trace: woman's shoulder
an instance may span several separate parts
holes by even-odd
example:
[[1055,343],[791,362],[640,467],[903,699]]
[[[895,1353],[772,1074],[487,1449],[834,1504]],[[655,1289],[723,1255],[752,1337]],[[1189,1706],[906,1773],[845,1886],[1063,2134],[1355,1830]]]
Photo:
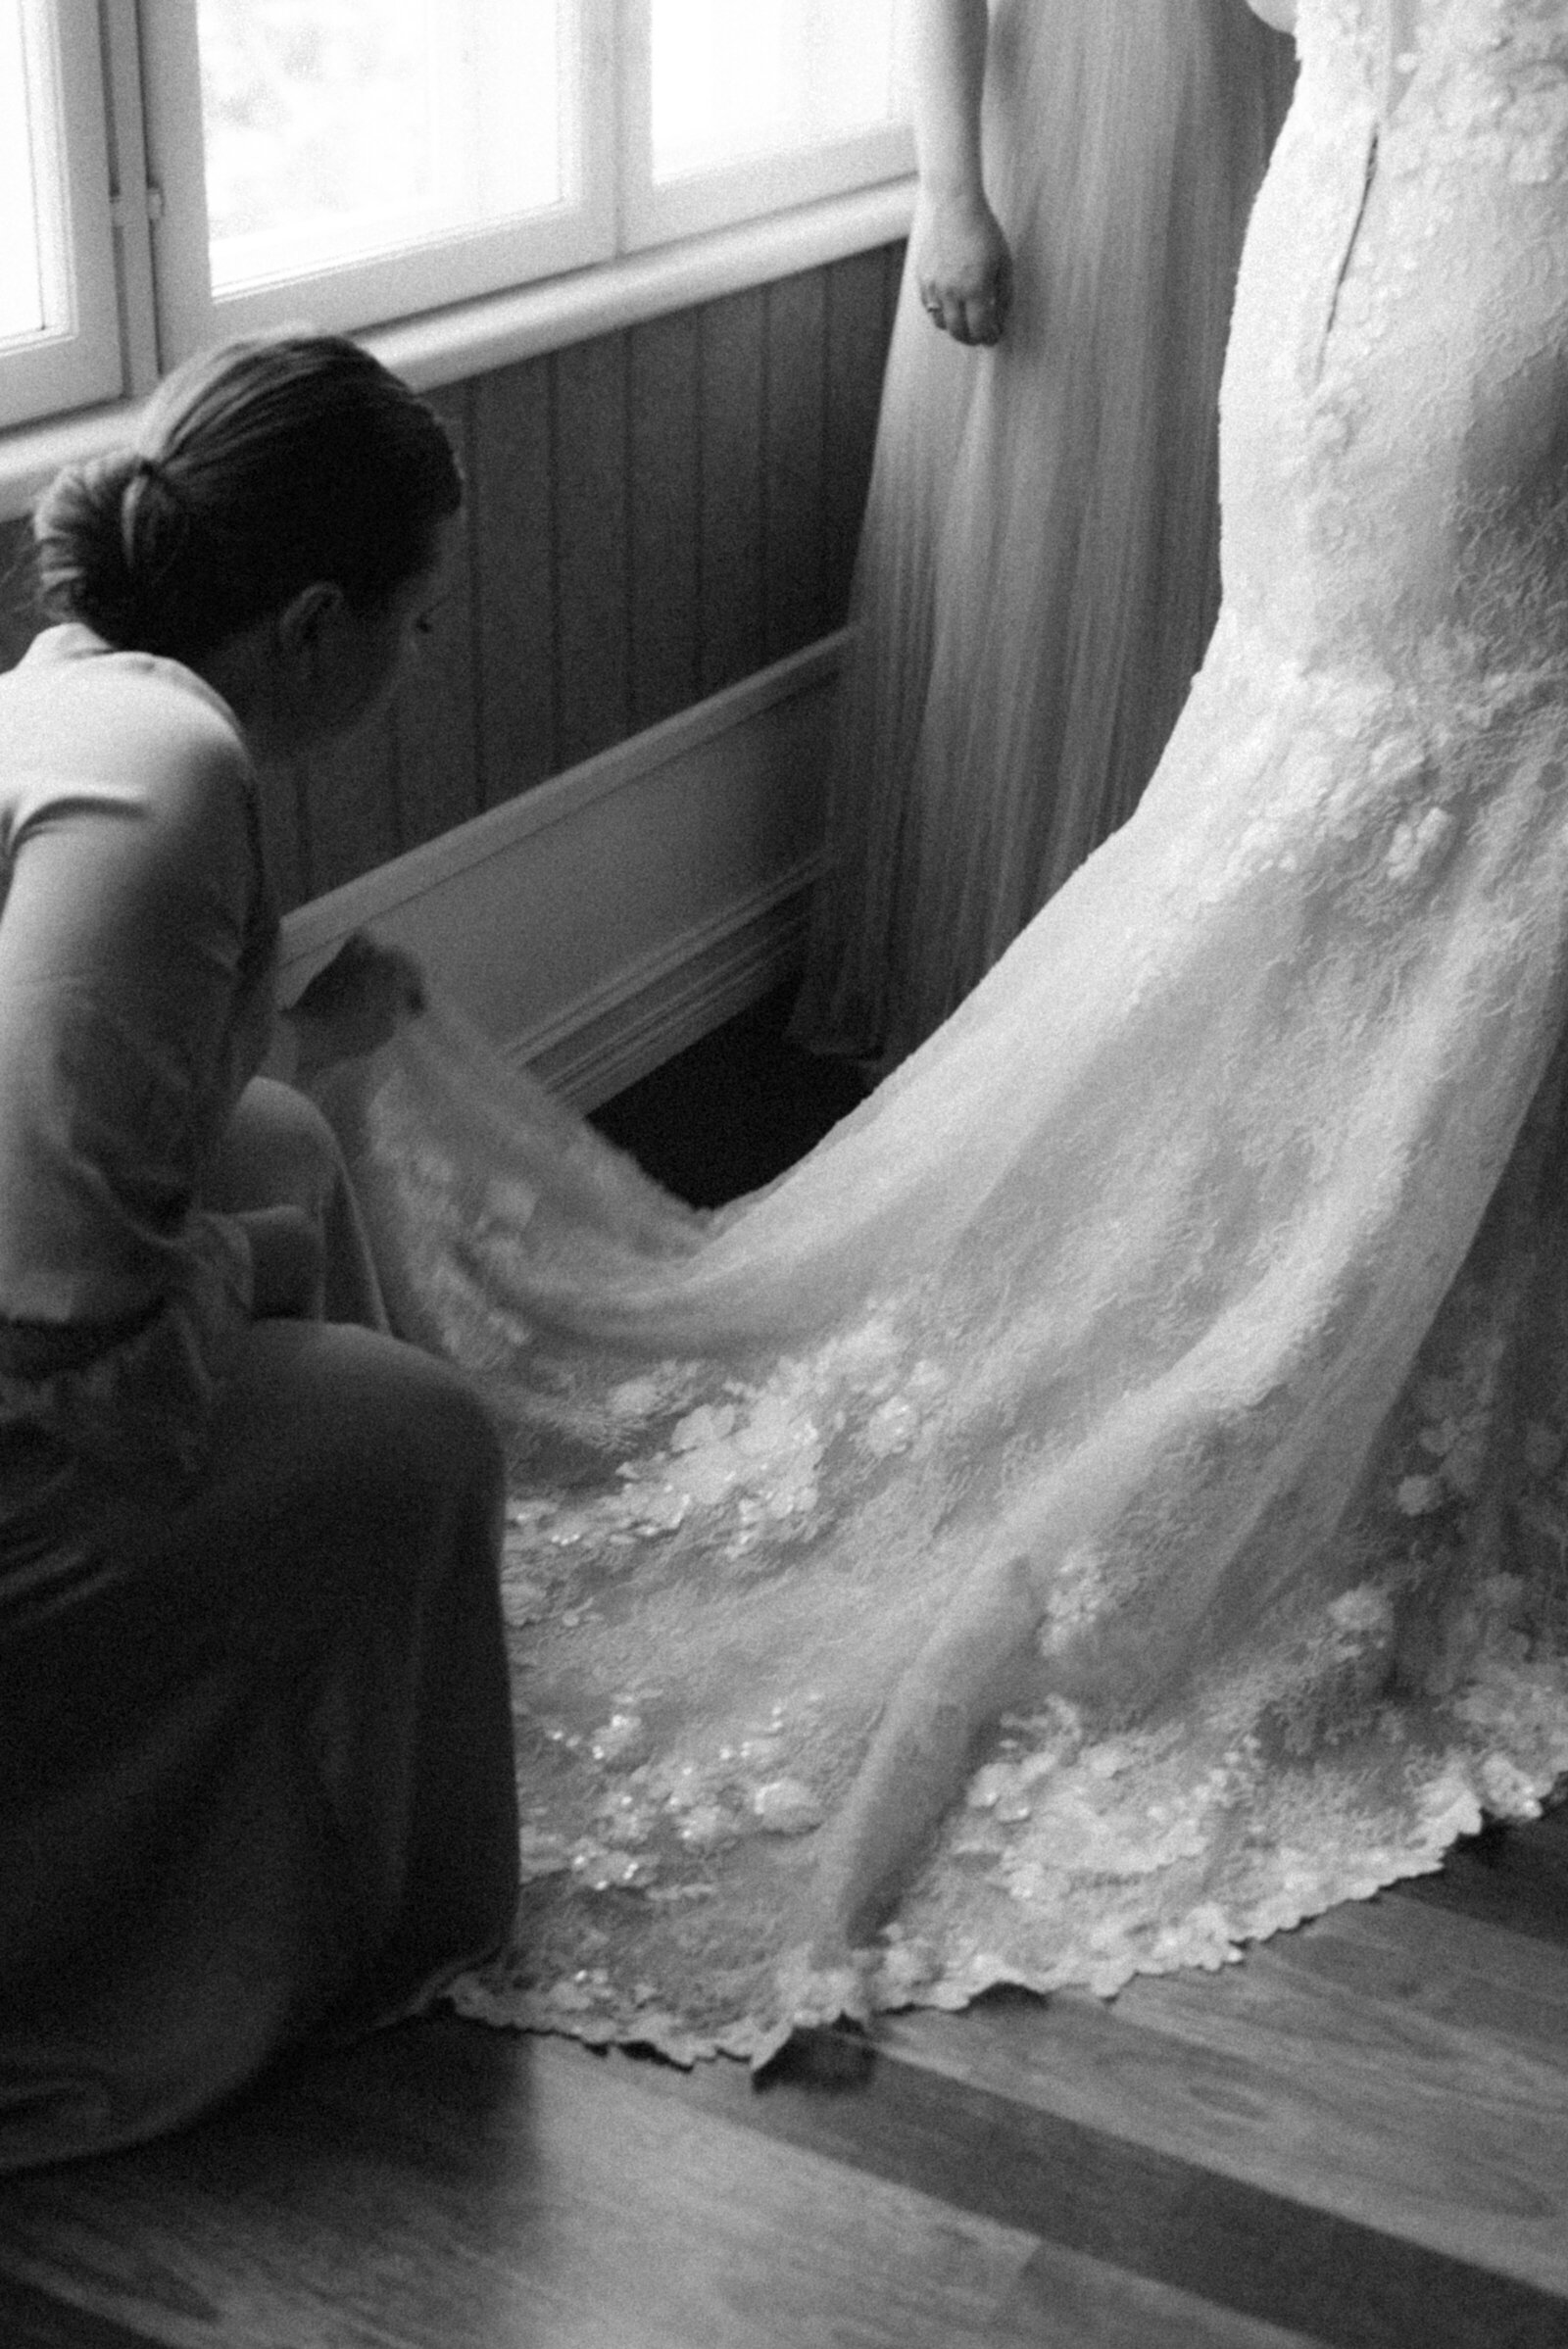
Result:
[[96,856],[113,832],[125,880],[164,893],[189,886],[196,878],[238,902],[252,891],[261,854],[257,780],[242,736],[226,704],[182,664],[141,653],[113,650],[83,627],[70,625],[45,631],[17,667],[0,680],[0,867],[14,867],[31,845],[52,840],[58,852]]
[[116,650],[79,623],[45,628],[16,666],[0,678],[0,796],[15,802],[18,792],[104,790],[166,802],[226,786],[247,797],[254,781],[250,759],[234,715],[217,693],[184,664],[147,653]]
[[112,705],[132,718],[144,710],[168,723],[184,723],[194,731],[228,740],[241,759],[246,756],[236,719],[222,699],[201,676],[177,661],[150,653],[115,648],[80,622],[65,622],[42,628],[19,662],[0,679],[0,690],[12,701],[42,700],[64,710],[100,710]]

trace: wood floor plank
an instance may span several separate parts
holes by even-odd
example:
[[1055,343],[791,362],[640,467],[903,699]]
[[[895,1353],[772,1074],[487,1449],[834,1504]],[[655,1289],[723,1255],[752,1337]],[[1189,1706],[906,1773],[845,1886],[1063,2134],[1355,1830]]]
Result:
[[1556,2030],[1564,1984],[1557,1974],[1538,1999],[1505,1976],[1526,1943],[1498,1952],[1499,1982],[1478,1972],[1477,1931],[1472,1922],[1410,1905],[1392,1919],[1352,1908],[1263,1947],[1221,1977],[1186,1975],[1133,1982],[1111,2006],[1075,1994],[1041,2002],[1006,1995],[984,2002],[956,2028],[946,2017],[916,2014],[888,2020],[884,2043],[906,2059],[1304,2204],[1568,2298],[1568,2034]]
[[1484,1889],[1440,1902],[1400,1895],[1348,1906],[1261,1948],[1226,1975],[1138,1982],[1115,2002],[997,1996],[966,2015],[887,2018],[874,2043],[827,2033],[760,2089],[730,2064],[695,2073],[442,2021],[387,2033],[344,2055],[301,2066],[200,2129],[138,2153],[0,2184],[0,2342],[12,2349],[797,2349],[797,2344],[1088,2349],[1541,2349],[1568,2342],[1568,1942],[1488,1922],[1517,1898],[1531,1921],[1548,1920],[1568,1835],[1552,1822],[1514,1849],[1467,1854]]
[[1460,2090],[1475,2074],[1484,2085],[1507,2078],[1536,2084],[1549,2110],[1561,2110],[1568,2080],[1568,1953],[1463,1916],[1410,1903],[1350,1904],[1251,1951],[1245,1962],[1217,1978],[1191,1973],[1133,1983],[1117,2002],[1117,2011],[1136,2022],[1189,2035],[1215,2029],[1229,2041],[1256,2027],[1276,2051],[1294,2045],[1304,2062],[1342,2061],[1375,2068],[1397,2089],[1436,2066]]
[[7,2349],[163,2349],[150,2335],[132,2330],[118,2322],[72,2307],[29,2285],[0,2275],[0,2340]]
[[10,2184],[0,2194],[0,2268],[175,2349],[784,2349],[817,2341],[873,2349],[980,2349],[1036,2247],[1034,2235],[873,2176],[849,2180],[828,2157],[642,2093],[628,2077],[578,2048],[479,2033],[466,2051],[452,2032],[392,2034],[160,2147]]
[[998,2320],[993,2349],[1320,2349],[1316,2337],[1233,2313],[1203,2298],[1157,2283],[1053,2244],[1043,2244],[1031,2259]]
[[1492,1827],[1451,1853],[1439,1874],[1407,1880],[1392,1889],[1391,1895],[1429,1907],[1452,1911],[1546,1942],[1568,1948],[1568,1825],[1560,1810],[1525,1827]]
[[1568,2043],[1568,1946],[1558,1948],[1508,1928],[1471,1918],[1460,1908],[1413,1902],[1385,1895],[1331,1911],[1307,1928],[1273,1944],[1283,1961],[1349,1974],[1368,1990],[1454,2022],[1534,2046],[1546,2054]]
[[[651,2064],[640,2068],[647,2093],[706,2104],[785,2141],[808,2145],[851,2167],[900,2181],[1236,2314],[1346,2349],[1559,2349],[1568,2336],[1568,2302],[1517,2276],[1486,2272],[1421,2242],[1275,2190],[1207,2157],[1226,2116],[1222,2099],[1187,2151],[1152,2142],[1179,2102],[1184,2070],[1196,2075],[1200,2110],[1215,2067],[1192,2051],[1100,2010],[1106,2029],[1088,2067],[1072,2039],[1046,2029],[1067,2002],[1016,2001],[956,2017],[907,2017],[907,2038],[925,2059],[860,2047],[858,2080],[840,2077],[818,2094],[763,2088],[743,2102],[744,2084],[723,2068],[699,2068],[688,2081]],[[1113,2075],[1114,2128],[1071,2116],[1063,2107],[1093,2108],[1096,2066]],[[1152,2126],[1140,2126],[1136,2095],[1149,2099]],[[840,2071],[856,2054],[841,2042],[834,2051]],[[1245,2100],[1232,2077],[1225,2096]]]

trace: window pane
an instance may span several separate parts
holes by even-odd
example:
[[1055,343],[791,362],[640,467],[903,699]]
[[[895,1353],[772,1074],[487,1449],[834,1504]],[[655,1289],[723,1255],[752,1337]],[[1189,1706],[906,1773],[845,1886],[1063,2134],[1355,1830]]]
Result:
[[63,324],[58,192],[59,161],[50,132],[54,116],[52,73],[45,79],[45,24],[33,0],[0,0],[0,220],[6,226],[0,241],[0,342],[35,336]]
[[896,0],[652,0],[653,174],[655,184],[860,132],[894,120],[901,110],[894,38]]
[[573,197],[574,163],[563,130],[561,0],[198,0],[213,292],[218,296],[542,212]]

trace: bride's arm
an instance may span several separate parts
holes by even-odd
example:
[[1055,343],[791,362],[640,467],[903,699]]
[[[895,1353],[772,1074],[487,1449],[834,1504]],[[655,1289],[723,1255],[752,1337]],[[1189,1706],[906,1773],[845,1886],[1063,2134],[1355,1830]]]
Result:
[[912,236],[913,266],[922,303],[935,323],[963,343],[995,343],[1003,330],[1011,294],[1011,259],[1007,242],[985,195],[981,146],[981,99],[988,36],[988,0],[908,0],[919,194]]
[[1294,32],[1297,19],[1297,0],[1248,0],[1248,4],[1262,21],[1279,31]]

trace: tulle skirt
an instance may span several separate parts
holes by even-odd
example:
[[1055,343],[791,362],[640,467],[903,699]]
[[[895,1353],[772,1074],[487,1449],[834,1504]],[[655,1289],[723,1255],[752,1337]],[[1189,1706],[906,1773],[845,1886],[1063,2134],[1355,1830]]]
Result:
[[829,873],[819,889],[795,1034],[815,1048],[891,1065],[939,1025],[1066,877],[1133,809],[1157,761],[1202,654],[1218,607],[1217,394],[1242,236],[1293,81],[1292,50],[1231,0],[1003,0],[993,13],[985,139],[992,200],[1014,247],[1017,296],[1004,341],[991,352],[960,348],[931,328],[906,271],[895,329],[853,604],[853,635],[830,795]]
[[[1214,739],[1205,724],[1194,759],[1066,889],[951,1023],[780,1185],[712,1216],[682,1209],[434,1004],[333,1100],[394,1306],[482,1384],[511,1439],[513,1493],[502,1590],[513,1652],[524,1902],[514,1949],[452,1994],[475,2018],[655,2045],[681,2060],[721,2049],[761,2061],[802,2022],[917,2002],[957,2007],[996,1981],[1115,1988],[1135,1972],[1223,1964],[1253,1936],[1429,1867],[1484,1811],[1530,1816],[1568,1763],[1568,1294],[1561,1071],[1542,1056],[1562,1018],[1563,975],[1547,952],[1506,1051],[1470,1012],[1477,961],[1437,924],[1379,1031],[1356,1033],[1336,942],[1303,933],[1292,1037],[1273,947],[1310,876],[1272,894],[1244,873],[1192,924],[1195,874],[1216,843],[1174,815]],[[1506,844],[1544,898],[1563,883],[1563,854],[1540,833]],[[1246,661],[1212,677],[1206,718],[1224,727]],[[1256,745],[1244,725],[1230,775],[1250,806]]]

